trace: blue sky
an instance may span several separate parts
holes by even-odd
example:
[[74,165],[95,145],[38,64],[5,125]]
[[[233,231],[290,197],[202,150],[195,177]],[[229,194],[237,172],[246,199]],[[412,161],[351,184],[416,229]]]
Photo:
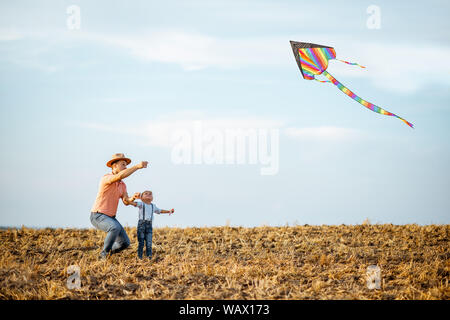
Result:
[[[159,208],[176,208],[175,216],[156,216],[155,226],[269,225],[302,224],[359,224],[367,218],[373,223],[447,224],[450,220],[449,127],[450,105],[450,23],[446,16],[450,6],[446,1],[413,2],[407,1],[310,1],[95,1],[74,0],[70,1],[13,1],[0,3],[0,74],[1,146],[3,156],[0,160],[1,191],[0,226],[69,227],[90,228],[89,213],[95,198],[100,177],[109,171],[105,164],[113,153],[123,152],[135,162],[147,159],[151,166],[125,179],[129,194],[151,188]],[[250,128],[271,128],[279,131],[279,169],[275,175],[260,175],[261,164],[177,164],[172,161],[169,137],[177,129],[189,130],[195,121],[201,121],[206,127],[221,130],[235,126]],[[364,65],[366,70],[332,60],[328,70],[337,79],[365,99],[403,117],[416,126],[412,130],[397,119],[373,113],[344,95],[333,85],[303,80],[293,57],[289,40],[312,42],[334,47],[338,58]],[[119,203],[118,218],[122,225],[136,225],[137,210]],[[80,29],[69,29],[67,10],[72,4],[80,8]],[[380,29],[368,28],[367,21],[373,16],[367,10],[373,4],[379,9]]]

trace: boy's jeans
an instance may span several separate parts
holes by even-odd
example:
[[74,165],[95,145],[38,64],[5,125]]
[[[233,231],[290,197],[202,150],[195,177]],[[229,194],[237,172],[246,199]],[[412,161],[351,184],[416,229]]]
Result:
[[146,244],[146,256],[150,258],[152,257],[152,221],[143,220],[139,220],[138,223],[137,231],[138,245],[138,256],[141,260],[143,256],[144,240]]
[[124,229],[120,223],[116,219],[100,213],[95,213],[91,212],[90,218],[92,225],[101,230],[107,232],[107,234],[104,241],[104,245],[102,253],[107,253],[111,251],[111,253],[116,253],[126,248],[130,245],[130,241]]

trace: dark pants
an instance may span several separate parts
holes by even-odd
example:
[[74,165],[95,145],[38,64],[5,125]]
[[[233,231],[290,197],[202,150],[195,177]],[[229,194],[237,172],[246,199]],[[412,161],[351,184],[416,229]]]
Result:
[[138,257],[142,259],[143,255],[144,242],[145,240],[146,248],[146,256],[151,258],[152,254],[152,221],[140,220],[138,222],[137,232],[138,244]]

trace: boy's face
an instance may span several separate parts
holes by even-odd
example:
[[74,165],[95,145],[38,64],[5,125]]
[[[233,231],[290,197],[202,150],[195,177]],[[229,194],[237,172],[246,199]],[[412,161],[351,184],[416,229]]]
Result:
[[153,199],[153,195],[151,191],[144,191],[141,195],[141,199],[147,201],[152,201]]

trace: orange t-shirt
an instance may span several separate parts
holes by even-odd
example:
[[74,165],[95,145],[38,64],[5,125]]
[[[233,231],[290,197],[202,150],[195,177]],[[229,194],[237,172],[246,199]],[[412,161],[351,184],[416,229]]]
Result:
[[127,190],[126,185],[123,181],[119,181],[111,183],[108,183],[108,179],[114,174],[110,173],[104,175],[100,180],[98,193],[94,204],[90,212],[99,212],[107,215],[113,217],[116,215],[119,200]]

